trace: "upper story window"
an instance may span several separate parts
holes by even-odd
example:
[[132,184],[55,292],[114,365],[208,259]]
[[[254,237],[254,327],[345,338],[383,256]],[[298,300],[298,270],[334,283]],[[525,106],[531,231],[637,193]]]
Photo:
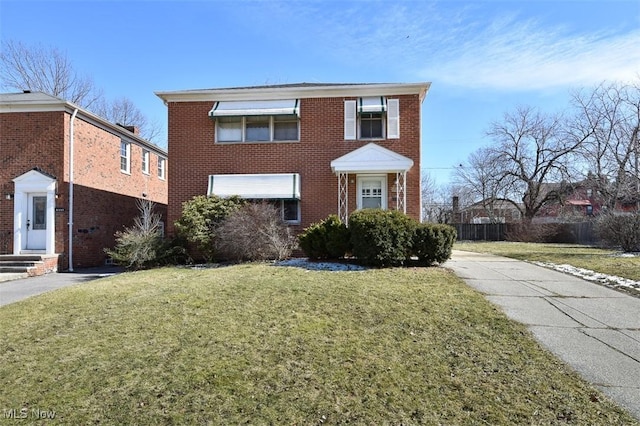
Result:
[[383,97],[368,97],[355,100],[346,100],[344,104],[344,134],[345,140],[366,139],[394,139],[399,138],[399,99],[387,99]]
[[158,157],[158,171],[157,169],[158,178],[163,179],[165,179],[166,167],[166,159],[162,158],[163,157]]
[[149,174],[149,164],[150,152],[147,150],[142,149],[142,172],[145,174]]
[[131,144],[121,140],[120,153],[120,163],[121,171],[125,173],[130,173],[130,160]]
[[299,140],[299,121],[297,116],[248,116],[244,117],[220,117],[216,119],[216,142],[260,142],[283,141],[295,141]]
[[215,120],[216,132],[216,142],[262,142],[285,141],[299,141],[299,113],[298,100],[277,100],[275,101],[257,101],[253,102],[237,101],[217,102],[209,114]]

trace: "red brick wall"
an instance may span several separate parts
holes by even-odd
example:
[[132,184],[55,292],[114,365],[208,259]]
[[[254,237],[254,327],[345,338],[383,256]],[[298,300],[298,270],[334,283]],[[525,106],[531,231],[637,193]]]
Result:
[[4,253],[13,253],[13,229],[14,205],[13,200],[6,200],[6,194],[14,194],[14,186],[13,179],[37,167],[54,176],[61,176],[63,172],[63,154],[60,150],[60,142],[64,137],[64,131],[63,112],[41,112],[35,113],[0,113],[0,231],[4,247],[0,247]]
[[[214,144],[214,121],[207,116],[214,102],[172,102],[168,104],[169,124],[169,155],[171,159],[169,170],[171,177],[169,184],[168,231],[174,233],[173,223],[180,217],[182,203],[197,195],[206,194],[209,175],[232,173],[299,173],[301,177],[301,229],[337,211],[337,178],[330,168],[331,161],[366,144],[372,140],[344,141],[344,98],[321,98],[317,99],[302,99],[300,103],[300,141],[288,143],[256,143]],[[379,145],[413,159],[414,165],[407,174],[407,214],[420,220],[420,100],[418,95],[397,96],[400,100],[400,139],[373,140]],[[350,211],[355,210],[356,198],[355,176],[354,183],[350,185],[349,197]],[[396,175],[389,175],[389,196],[393,196],[390,189]],[[389,207],[395,207],[395,200],[389,200]]]
[[[167,181],[157,177],[157,154],[152,151],[150,155],[149,175],[143,174],[141,169],[142,147],[132,143],[131,150],[131,174],[120,173],[120,137],[82,120],[79,114],[74,123],[74,213],[73,220],[74,268],[104,264],[105,256],[103,248],[113,246],[115,231],[130,225],[138,212],[134,201],[145,192],[148,199],[157,203],[158,210],[166,219]],[[13,239],[4,235],[13,233],[13,201],[5,199],[5,194],[15,192],[12,179],[36,167],[57,178],[58,186],[57,208],[63,210],[55,212],[55,251],[60,254],[59,270],[65,270],[68,266],[69,146],[70,114],[60,111],[56,112],[11,113],[0,113],[0,225],[0,250],[12,252]]]

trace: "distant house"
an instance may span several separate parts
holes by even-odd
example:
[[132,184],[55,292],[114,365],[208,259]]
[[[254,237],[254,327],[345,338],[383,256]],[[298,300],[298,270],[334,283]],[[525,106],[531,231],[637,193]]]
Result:
[[520,222],[522,218],[520,211],[513,203],[503,200],[483,200],[462,208],[458,207],[457,197],[454,197],[452,219],[453,223],[483,224],[496,223],[511,223]]
[[166,215],[167,193],[167,152],[139,136],[136,129],[113,124],[69,102],[41,93],[24,93],[0,94],[0,254],[24,255],[33,254],[45,257],[50,270],[63,270],[104,264],[106,259],[103,249],[114,245],[114,233],[130,225],[137,214],[136,199],[142,198],[156,202],[161,214]]
[[240,196],[247,199],[268,200],[280,208],[283,219],[297,231],[334,213],[345,222],[355,209],[374,208],[401,210],[419,221],[421,208],[420,173],[421,128],[421,107],[430,83],[401,84],[301,84],[162,92],[156,93],[168,107],[168,150],[171,157],[172,178],[169,183],[168,232],[173,232],[173,222],[180,217],[182,204],[196,195]]
[[574,184],[560,183],[556,183],[546,184],[542,191],[556,191],[558,195],[556,200],[545,205],[539,212],[535,220],[539,222],[556,222],[579,221],[587,220],[597,215],[602,211],[604,203],[603,197],[599,193],[594,187],[588,179]]

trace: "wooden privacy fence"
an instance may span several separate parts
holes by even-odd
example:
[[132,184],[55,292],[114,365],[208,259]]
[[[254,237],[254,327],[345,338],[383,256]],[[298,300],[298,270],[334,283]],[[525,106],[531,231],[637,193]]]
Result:
[[590,245],[598,244],[599,241],[594,231],[594,227],[592,222],[581,222],[577,223],[546,223],[542,224],[534,223],[529,230],[523,231],[521,224],[517,223],[477,224],[451,224],[456,228],[458,241],[502,241],[509,240],[514,241],[535,239],[541,242],[572,243]]

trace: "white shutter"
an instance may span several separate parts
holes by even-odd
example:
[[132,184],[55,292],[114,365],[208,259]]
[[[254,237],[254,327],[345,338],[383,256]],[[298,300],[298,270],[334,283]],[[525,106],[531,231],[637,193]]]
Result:
[[355,140],[357,136],[356,128],[357,124],[356,101],[354,100],[347,100],[344,104],[344,136],[345,140]]
[[387,102],[388,111],[387,112],[387,137],[390,139],[398,139],[400,131],[399,103],[399,99],[388,99]]

